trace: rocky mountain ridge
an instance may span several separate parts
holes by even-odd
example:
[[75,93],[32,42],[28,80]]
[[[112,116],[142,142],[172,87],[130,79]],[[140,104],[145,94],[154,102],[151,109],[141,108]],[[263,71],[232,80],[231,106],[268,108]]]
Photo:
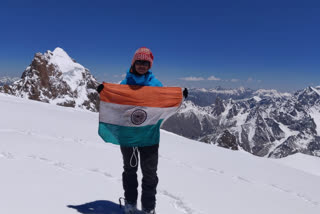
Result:
[[192,101],[187,101],[179,112],[165,122],[162,128],[186,137],[232,149],[241,149],[259,156],[278,158],[284,157],[299,152],[315,156],[320,156],[320,87],[307,87],[306,89],[298,91],[292,95],[286,93],[282,94],[272,90],[259,90],[251,93],[251,97],[237,100],[216,98],[214,103],[205,107],[197,105]]
[[254,90],[247,88],[242,87],[234,89],[226,89],[221,87],[217,87],[212,89],[197,88],[193,88],[189,89],[190,95],[188,99],[197,105],[202,107],[209,106],[214,103],[217,97],[218,97],[223,100],[232,99],[234,100],[245,99],[253,97],[258,97],[263,98],[274,97],[291,96],[291,94],[287,93],[281,93],[273,89],[269,90],[264,89]]
[[86,109],[92,111],[98,111],[98,93],[96,92],[96,88],[99,83],[97,81],[92,75],[89,70],[78,63],[73,59],[62,49],[58,47],[53,51],[48,51],[44,54],[40,53],[36,53],[31,63],[22,74],[21,79],[18,80],[11,84],[7,84],[1,87],[0,88],[0,92],[11,94],[16,96],[64,106]]

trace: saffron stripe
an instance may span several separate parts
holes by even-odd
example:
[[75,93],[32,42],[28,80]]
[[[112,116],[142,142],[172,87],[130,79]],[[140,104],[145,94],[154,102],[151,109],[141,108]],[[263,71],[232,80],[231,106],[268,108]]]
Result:
[[182,101],[182,89],[179,87],[163,87],[143,86],[139,86],[123,85],[108,83],[104,83],[104,88],[100,94],[100,100],[105,102],[125,105],[129,105],[151,107],[167,108],[170,107],[179,107]]

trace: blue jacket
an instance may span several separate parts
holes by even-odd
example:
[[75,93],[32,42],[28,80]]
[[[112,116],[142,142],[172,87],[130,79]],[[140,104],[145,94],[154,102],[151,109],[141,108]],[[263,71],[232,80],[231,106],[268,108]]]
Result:
[[156,86],[161,87],[163,86],[161,82],[157,79],[155,77],[152,73],[153,72],[149,71],[144,75],[139,76],[134,74],[130,72],[130,68],[127,72],[126,77],[120,84],[133,85],[150,86]]

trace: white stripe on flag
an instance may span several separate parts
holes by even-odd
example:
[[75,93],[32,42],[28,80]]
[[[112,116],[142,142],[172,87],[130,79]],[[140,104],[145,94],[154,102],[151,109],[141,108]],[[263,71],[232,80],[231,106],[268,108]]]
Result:
[[161,119],[165,119],[171,116],[177,111],[179,107],[162,108],[154,107],[145,107],[139,106],[125,105],[103,102],[101,100],[100,105],[99,121],[105,123],[116,125],[131,127],[139,127],[149,125],[154,125]]

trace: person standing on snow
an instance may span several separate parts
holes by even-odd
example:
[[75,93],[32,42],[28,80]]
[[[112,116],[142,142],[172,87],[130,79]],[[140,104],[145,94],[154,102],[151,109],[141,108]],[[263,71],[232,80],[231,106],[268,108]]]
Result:
[[[146,214],[155,214],[157,186],[159,180],[157,175],[158,159],[159,143],[151,146],[137,147],[128,147],[120,146],[121,151],[123,158],[123,165],[124,170],[122,174],[125,202],[124,212],[127,214],[133,214],[137,211],[138,185],[137,175],[138,165],[138,158],[140,155],[140,164],[143,176],[142,181],[142,193],[141,197],[142,211]],[[157,79],[149,69],[152,67],[154,57],[150,49],[143,47],[137,50],[134,55],[132,61],[131,66],[126,75],[126,78],[119,84],[163,87],[162,83]],[[184,97],[186,98],[189,92],[185,89],[183,92]],[[103,90],[103,85],[101,85],[97,88],[99,93]],[[159,128],[157,131],[160,132]]]
[[[130,213],[132,210],[132,214],[136,209],[138,193],[137,189],[138,187],[137,174],[138,166],[138,151],[140,155],[140,161],[143,178],[142,179],[142,193],[141,197],[142,211],[149,214],[155,214],[156,198],[156,189],[158,182],[157,170],[158,162],[158,156],[159,144],[155,144],[157,145],[142,147],[120,147],[123,157],[124,167],[124,171],[122,175],[125,200],[125,212]],[[148,48],[142,47],[136,51],[133,57],[131,67],[127,73],[126,77],[120,84],[150,86],[156,86],[163,87],[162,83],[158,80],[157,80],[149,69],[152,67],[153,61],[153,54]],[[135,165],[134,167],[130,161],[132,156],[137,156]]]

